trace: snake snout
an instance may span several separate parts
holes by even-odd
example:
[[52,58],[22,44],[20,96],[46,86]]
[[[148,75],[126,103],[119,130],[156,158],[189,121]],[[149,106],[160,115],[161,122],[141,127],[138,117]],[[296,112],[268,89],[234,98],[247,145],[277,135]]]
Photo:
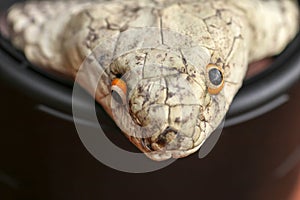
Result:
[[170,127],[167,127],[164,131],[155,138],[154,141],[151,146],[155,150],[161,150],[161,149],[166,147],[169,144],[176,139],[178,134],[178,130],[176,130]]
[[141,80],[131,92],[129,98],[129,108],[130,116],[137,126],[141,127],[143,139],[139,139],[139,147],[146,151],[155,154],[166,153],[171,154],[175,157],[181,157],[183,153],[187,152],[194,148],[194,144],[198,142],[201,132],[199,125],[201,120],[200,119],[201,110],[203,106],[205,91],[200,85],[198,85],[186,74],[181,73],[162,77]]
[[142,147],[149,152],[158,151],[163,149],[164,148],[173,141],[175,140],[178,134],[178,131],[170,127],[167,127],[162,133],[157,136],[155,136],[151,138],[142,138],[141,141]]
[[179,130],[173,127],[169,126],[163,131],[163,132],[159,134],[146,139],[142,139],[141,145],[143,150],[144,150],[149,157],[155,160],[159,161],[171,158],[171,157],[176,158],[178,158],[183,157],[195,151],[199,148],[194,148],[194,143],[192,139]]

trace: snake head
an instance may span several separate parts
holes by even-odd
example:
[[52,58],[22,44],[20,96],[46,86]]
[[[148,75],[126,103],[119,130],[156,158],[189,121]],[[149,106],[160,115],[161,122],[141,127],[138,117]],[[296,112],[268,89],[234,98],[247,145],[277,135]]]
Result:
[[214,64],[210,64],[210,57],[208,52],[204,49],[191,53],[185,55],[185,51],[172,52],[168,50],[150,49],[145,49],[131,52],[117,58],[111,65],[111,72],[114,74],[112,86],[112,97],[111,105],[113,118],[117,124],[129,139],[141,150],[152,159],[157,160],[161,160],[184,157],[198,150],[204,142],[223,119],[228,108],[228,106],[223,90],[224,84],[224,76],[222,68]]

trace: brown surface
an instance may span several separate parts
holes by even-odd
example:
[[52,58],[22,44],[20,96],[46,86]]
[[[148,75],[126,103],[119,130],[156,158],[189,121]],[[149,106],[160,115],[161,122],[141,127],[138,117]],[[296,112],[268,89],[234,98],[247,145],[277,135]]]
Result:
[[266,58],[262,60],[260,60],[249,64],[251,65],[248,66],[248,70],[246,74],[246,79],[249,78],[253,77],[258,74],[262,72],[268,68],[273,61],[273,58]]
[[[93,200],[100,199],[152,199],[159,197],[177,199],[205,199],[272,200],[293,200],[300,199],[299,193],[300,187],[300,153],[295,153],[300,143],[300,83],[290,91],[291,100],[283,106],[259,118],[225,130],[214,150],[205,159],[199,160],[196,154],[185,159],[181,159],[165,169],[156,172],[145,174],[129,174],[116,171],[105,166],[98,162],[85,150],[78,137],[72,124],[34,110],[35,103],[30,99],[21,95],[18,91],[8,88],[1,84],[0,88],[2,92],[1,103],[0,176],[0,199],[10,200],[19,199],[40,199],[63,200],[70,199],[74,200],[85,199]],[[281,176],[276,175],[276,171],[289,157],[295,160],[287,169],[281,167]],[[3,183],[3,173],[15,181],[9,187]]]

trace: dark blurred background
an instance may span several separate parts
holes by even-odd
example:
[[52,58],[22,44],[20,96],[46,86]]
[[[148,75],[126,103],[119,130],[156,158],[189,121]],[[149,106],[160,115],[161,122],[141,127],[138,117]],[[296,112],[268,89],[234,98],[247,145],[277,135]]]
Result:
[[[300,200],[300,82],[287,92],[290,98],[288,102],[280,107],[256,119],[225,129],[213,151],[205,158],[200,160],[197,153],[184,159],[180,159],[171,165],[159,171],[143,174],[130,174],[116,171],[105,166],[92,157],[81,143],[73,123],[51,116],[36,109],[39,103],[22,93],[22,88],[16,89],[0,81],[0,89],[1,93],[0,102],[1,107],[0,124],[0,200],[60,200],[71,199],[76,200],[87,199],[91,200],[102,199],[159,199],[163,198],[182,199],[278,200]],[[1,9],[10,5],[12,1],[4,1]]]

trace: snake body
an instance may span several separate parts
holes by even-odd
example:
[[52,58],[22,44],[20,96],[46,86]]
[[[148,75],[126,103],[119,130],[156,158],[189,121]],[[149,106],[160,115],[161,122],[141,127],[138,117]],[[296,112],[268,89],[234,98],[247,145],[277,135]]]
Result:
[[[30,2],[14,5],[9,11],[6,18],[8,26],[7,35],[16,47],[22,50],[31,62],[46,69],[64,74],[74,78],[80,74],[76,81],[92,94],[91,84],[97,86],[95,98],[113,119],[132,143],[154,160],[184,157],[198,150],[205,141],[223,120],[235,95],[241,86],[247,69],[248,63],[280,53],[298,32],[298,7],[295,1],[289,0],[158,0],[140,0],[109,1],[101,0],[78,1],[54,1]],[[123,103],[112,98],[112,80],[121,79],[126,85],[126,91],[123,97]]]

